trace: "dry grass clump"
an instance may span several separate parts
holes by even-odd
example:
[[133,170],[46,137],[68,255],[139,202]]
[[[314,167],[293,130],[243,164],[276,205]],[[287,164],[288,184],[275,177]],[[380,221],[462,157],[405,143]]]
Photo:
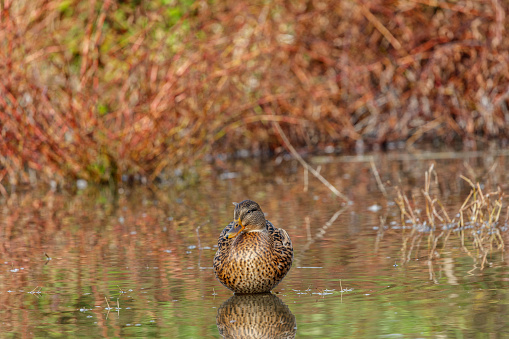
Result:
[[418,204],[413,196],[412,201],[399,190],[395,201],[400,210],[403,229],[410,229],[409,233],[404,234],[402,250],[406,262],[410,259],[412,253],[419,250],[423,238],[427,244],[428,258],[432,259],[440,256],[440,246],[443,250],[447,246],[458,246],[475,259],[480,259],[480,267],[484,268],[488,255],[497,250],[504,250],[505,242],[502,233],[508,230],[509,206],[505,220],[501,218],[503,207],[502,203],[504,195],[500,188],[494,192],[484,193],[480,183],[475,184],[468,178],[461,176],[471,187],[471,191],[459,209],[452,214],[447,212],[438,196],[431,193],[433,184],[437,184],[437,174],[432,165],[425,175],[425,185],[421,192],[424,203],[424,209],[417,208]]
[[294,147],[315,150],[330,146],[344,149],[360,143],[381,145],[396,140],[408,140],[408,145],[423,138],[477,140],[481,138],[507,138],[509,131],[508,111],[509,39],[508,1],[459,0],[453,3],[422,0],[330,1],[172,1],[135,1],[22,0],[1,2],[0,7],[0,179],[8,178],[12,184],[54,179],[80,178],[97,182],[117,181],[123,175],[141,175],[152,181],[166,170],[190,168],[206,155],[247,150],[257,153],[279,149],[283,143],[271,122],[279,122]]

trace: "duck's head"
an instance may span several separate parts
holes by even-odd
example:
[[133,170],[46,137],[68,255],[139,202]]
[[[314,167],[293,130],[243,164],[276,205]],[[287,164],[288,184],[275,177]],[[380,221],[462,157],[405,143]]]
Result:
[[245,200],[239,203],[235,203],[234,216],[234,220],[235,224],[233,229],[227,234],[228,238],[234,238],[242,232],[256,232],[263,231],[266,227],[266,223],[265,216],[260,207],[256,202],[249,200]]

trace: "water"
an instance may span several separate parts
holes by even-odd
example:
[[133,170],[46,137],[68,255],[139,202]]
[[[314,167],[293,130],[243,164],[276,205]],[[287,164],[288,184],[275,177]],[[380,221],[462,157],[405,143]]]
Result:
[[[507,152],[497,150],[475,153],[393,153],[351,157],[316,157],[310,160],[329,181],[353,201],[345,204],[310,174],[306,187],[303,169],[294,161],[280,160],[265,164],[240,162],[224,164],[211,179],[187,186],[155,187],[122,187],[114,191],[90,186],[73,194],[36,190],[19,191],[2,200],[0,210],[0,338],[34,337],[148,337],[219,338],[220,334],[243,333],[249,329],[263,337],[333,338],[439,337],[443,338],[505,336],[509,334],[508,264],[505,252],[494,250],[485,259],[470,246],[462,247],[458,237],[452,235],[430,255],[427,233],[419,238],[407,238],[411,229],[404,229],[395,199],[397,185],[407,194],[416,196],[415,209],[424,208],[424,202],[417,197],[424,185],[424,173],[433,162],[439,179],[431,192],[440,196],[446,210],[457,211],[469,193],[470,187],[460,174],[482,183],[484,193],[500,189],[508,191]],[[294,244],[295,258],[292,269],[273,294],[236,298],[215,279],[211,265],[220,231],[233,217],[233,203],[246,198],[257,201],[272,223],[287,230]],[[371,159],[379,174],[386,197],[375,177]],[[503,219],[508,204],[505,197]]]

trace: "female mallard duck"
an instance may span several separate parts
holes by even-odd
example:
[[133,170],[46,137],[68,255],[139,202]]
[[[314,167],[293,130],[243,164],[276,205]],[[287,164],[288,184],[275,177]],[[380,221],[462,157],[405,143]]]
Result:
[[276,228],[266,219],[260,207],[255,201],[245,200],[235,206],[234,213],[234,220],[221,232],[218,242],[218,249],[214,258],[214,269],[217,279],[226,287],[236,293],[257,293],[268,292],[278,285],[290,269],[293,258],[293,247],[289,236],[285,230]]

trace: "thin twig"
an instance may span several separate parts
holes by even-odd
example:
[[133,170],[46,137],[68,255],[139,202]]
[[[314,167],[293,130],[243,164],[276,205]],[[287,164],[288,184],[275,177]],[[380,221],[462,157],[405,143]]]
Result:
[[304,190],[302,191],[307,192],[308,192],[308,188],[309,182],[308,175],[309,171],[305,166],[304,168]]
[[278,122],[273,122],[273,124],[283,140],[286,147],[294,157],[298,160],[301,165],[309,171],[325,185],[332,192],[339,197],[347,202],[351,202],[347,197],[338,190],[331,184],[319,173],[312,167],[302,158],[291,144],[288,139],[286,135],[283,131],[280,126]]
[[108,301],[106,296],[105,295],[105,299],[107,303],[108,308],[107,306],[108,313],[107,311],[106,319],[108,319],[109,313],[111,309]]
[[372,157],[371,156],[370,163],[371,167],[377,182],[379,188],[382,193],[383,193],[384,197],[387,197],[387,193],[379,175],[378,171]]
[[368,21],[371,22],[380,33],[386,38],[393,47],[397,50],[401,49],[401,44],[391,33],[370,11],[365,5],[361,4],[359,4],[361,11]]
[[322,238],[326,231],[335,221],[347,208],[347,206],[344,206],[333,215],[321,228],[317,230],[314,237],[308,240],[308,241],[301,250],[300,253],[304,253],[307,249],[309,249],[310,245],[316,241],[317,239]]

